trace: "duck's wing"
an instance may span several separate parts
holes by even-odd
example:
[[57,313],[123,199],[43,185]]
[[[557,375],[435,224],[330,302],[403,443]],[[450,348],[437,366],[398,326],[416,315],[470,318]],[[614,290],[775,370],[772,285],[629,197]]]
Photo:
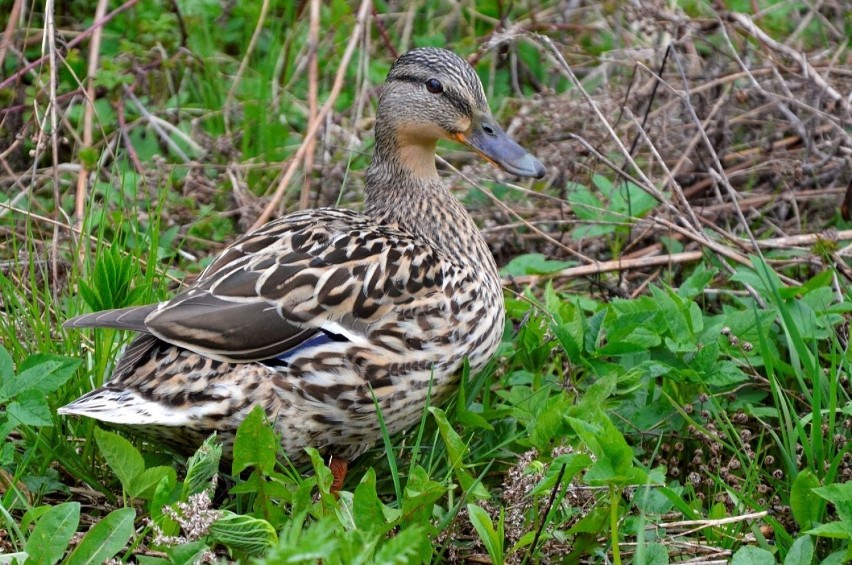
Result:
[[[202,291],[188,289],[167,303],[140,306],[102,311],[78,316],[66,321],[62,326],[68,328],[110,328],[135,331],[157,340],[157,338],[179,345],[213,358],[225,361],[242,361],[266,359],[278,356],[310,339],[319,329],[301,328],[285,321],[272,307],[267,308],[261,303],[232,303]],[[167,312],[160,316],[159,309]],[[154,322],[148,322],[150,316]]]
[[443,260],[431,246],[393,228],[378,225],[369,218],[356,212],[328,209],[292,214],[243,237],[222,253],[191,286],[147,314],[144,321],[145,330],[163,340],[218,360],[242,362],[264,360],[286,355],[294,349],[319,338],[351,342],[355,345],[368,345],[368,335],[371,325],[404,309],[416,308],[433,316],[449,310],[449,299],[443,291]]

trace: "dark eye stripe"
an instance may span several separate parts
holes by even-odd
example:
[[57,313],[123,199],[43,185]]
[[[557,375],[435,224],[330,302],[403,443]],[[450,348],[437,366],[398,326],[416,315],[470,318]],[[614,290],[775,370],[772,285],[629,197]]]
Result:
[[[423,83],[423,78],[412,75],[404,74],[397,74],[392,77],[392,81],[397,81],[415,83]],[[389,76],[389,81],[391,78]]]
[[[465,116],[473,116],[473,111],[471,105],[467,100],[459,96],[451,90],[444,89],[443,94],[453,107]],[[393,76],[393,80],[397,81],[420,84],[424,84],[424,81],[422,77],[406,74],[400,74]]]

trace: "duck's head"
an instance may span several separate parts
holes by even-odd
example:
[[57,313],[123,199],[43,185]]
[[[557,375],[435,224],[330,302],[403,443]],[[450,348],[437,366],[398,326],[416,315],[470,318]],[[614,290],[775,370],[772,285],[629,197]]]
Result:
[[449,51],[437,48],[418,48],[404,54],[393,64],[380,97],[376,121],[377,152],[394,153],[401,165],[418,175],[434,174],[434,152],[437,139],[449,139],[461,142],[507,172],[522,177],[543,178],[545,170],[541,163],[508,136],[496,122],[490,112],[481,82],[472,67],[463,59]]

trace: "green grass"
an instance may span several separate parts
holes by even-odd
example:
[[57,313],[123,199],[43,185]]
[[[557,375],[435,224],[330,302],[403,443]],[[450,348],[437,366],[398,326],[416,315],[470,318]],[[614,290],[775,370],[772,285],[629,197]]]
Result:
[[[130,336],[114,331],[67,331],[60,324],[80,312],[165,300],[258,217],[308,128],[308,4],[272,0],[252,53],[248,52],[262,3],[158,2],[143,0],[104,25],[95,89],[93,143],[83,146],[87,44],[68,50],[56,74],[61,142],[56,153],[38,138],[49,133],[49,68],[43,64],[0,93],[6,111],[0,118],[0,387],[0,562],[99,563],[111,559],[141,563],[192,563],[211,555],[242,562],[280,563],[557,562],[669,563],[701,555],[743,563],[842,563],[852,558],[852,411],[848,338],[849,262],[828,235],[806,246],[745,251],[731,240],[745,228],[732,211],[708,219],[699,232],[717,244],[701,246],[657,220],[689,227],[689,215],[672,216],[648,194],[637,169],[672,203],[681,206],[656,156],[640,143],[629,183],[566,134],[580,134],[618,167],[625,160],[546,49],[530,37],[516,37],[505,47],[483,53],[476,64],[497,118],[549,166],[548,178],[518,190],[494,179],[494,170],[473,163],[448,144],[440,153],[508,206],[510,213],[448,171],[504,265],[508,322],[498,356],[476,375],[463,370],[459,391],[447,405],[424,407],[419,426],[398,437],[387,436],[352,465],[339,499],[330,493],[331,473],[315,451],[304,474],[275,456],[276,439],[259,411],[248,417],[238,433],[233,467],[219,471],[220,449],[213,438],[187,461],[87,420],[58,418],[55,409],[104,382]],[[561,2],[517,3],[427,0],[413,10],[378,1],[368,43],[359,44],[328,125],[317,143],[314,170],[296,176],[283,197],[282,212],[295,210],[307,175],[314,205],[360,206],[375,96],[397,49],[439,44],[466,56],[479,50],[505,20],[551,36],[627,146],[637,133],[620,109],[626,104],[640,122],[649,100],[624,52],[655,44],[641,29],[642,16],[613,1],[572,11]],[[759,239],[851,227],[823,201],[780,199],[778,185],[794,196],[848,182],[831,136],[849,129],[792,65],[779,70],[784,89],[757,64],[775,60],[765,46],[731,27],[725,36],[708,27],[707,36],[691,39],[693,103],[742,198],[770,196],[747,220]],[[775,41],[790,41],[842,93],[844,75],[827,71],[826,44],[848,60],[840,35],[852,29],[851,13],[830,5],[817,14],[804,4],[762,2],[757,24]],[[671,169],[696,133],[676,91],[684,84],[672,62],[663,75],[670,88],[650,102],[648,137]],[[319,105],[325,101],[355,22],[356,5],[337,0],[322,5],[319,27]],[[601,260],[618,259],[656,243],[668,251],[703,250],[701,260],[565,279],[559,272],[585,263],[579,253]],[[41,55],[42,6],[27,4],[0,73],[5,78]],[[747,84],[731,56],[731,46],[754,60],[755,79],[801,120],[796,124]],[[89,28],[96,2],[84,1],[57,8],[57,27],[64,34]],[[676,13],[701,27],[721,14],[715,3],[683,2]],[[79,165],[94,171],[81,218],[72,217]],[[678,183],[702,182],[710,156],[699,147]],[[736,89],[718,122],[707,118],[723,89],[700,91],[715,80]],[[806,142],[772,146],[798,133],[812,119],[821,133]],[[693,192],[690,204],[701,209],[727,201],[720,195]],[[730,3],[729,8],[748,12],[754,3]],[[746,259],[714,252],[719,246]],[[749,165],[740,177],[731,164]],[[748,162],[755,147],[764,158]]]

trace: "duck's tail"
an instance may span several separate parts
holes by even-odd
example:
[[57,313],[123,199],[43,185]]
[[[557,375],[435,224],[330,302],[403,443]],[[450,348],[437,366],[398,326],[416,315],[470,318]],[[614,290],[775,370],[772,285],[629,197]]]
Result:
[[139,332],[150,333],[145,324],[146,317],[158,308],[159,304],[149,304],[151,305],[138,306],[97,312],[78,316],[66,321],[62,326],[66,328],[110,328],[130,330]]

